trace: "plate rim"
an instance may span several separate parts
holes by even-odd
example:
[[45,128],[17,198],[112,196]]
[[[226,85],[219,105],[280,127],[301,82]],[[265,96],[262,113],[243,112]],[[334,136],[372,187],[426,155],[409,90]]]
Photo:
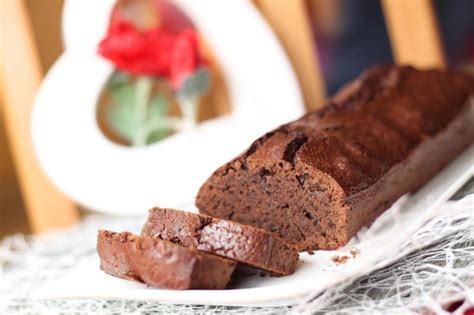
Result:
[[[162,295],[158,294],[153,298],[133,298],[139,300],[146,300],[180,304],[228,305],[241,306],[281,306],[292,305],[302,302],[306,297],[316,294],[325,288],[317,288],[309,279],[289,284],[279,284],[265,287],[219,290],[189,290],[181,291],[160,289],[156,290],[150,289],[150,292],[161,292]],[[401,243],[425,223],[436,211],[439,206],[447,200],[467,182],[474,174],[474,167],[470,159],[474,154],[474,144],[472,144],[417,192],[412,196],[415,201],[419,195],[429,198],[429,206],[423,205],[423,198],[418,198],[418,203],[412,204],[412,207],[426,209],[413,222],[403,229],[409,233],[402,233],[406,237],[396,240]],[[394,262],[386,262],[386,264],[377,264],[377,260],[392,246],[397,246],[396,242],[385,245],[381,250],[364,256],[358,255],[363,258],[351,260],[352,264],[343,264],[331,281],[325,284],[326,288],[351,278],[362,276],[368,270],[362,270],[361,267],[370,262],[376,270]],[[61,299],[96,298],[127,299],[122,296],[108,296],[104,294],[97,296],[89,296],[82,294],[78,294],[66,296],[59,294],[52,296],[40,291],[46,287],[42,287],[32,293],[31,297],[38,300]],[[98,257],[94,256],[91,260],[84,265],[74,268],[69,274],[80,271],[81,267],[88,265],[95,264],[95,270],[99,273],[98,262]],[[335,255],[348,250],[349,244],[339,250],[333,251],[325,251]],[[61,278],[46,285],[52,286],[66,277]],[[433,196],[433,191],[437,191],[439,195]],[[235,299],[237,291],[240,299]],[[121,281],[129,281],[121,279],[114,278]],[[105,274],[101,276],[113,277]],[[191,300],[189,296],[195,296]],[[335,270],[329,272],[334,274]]]

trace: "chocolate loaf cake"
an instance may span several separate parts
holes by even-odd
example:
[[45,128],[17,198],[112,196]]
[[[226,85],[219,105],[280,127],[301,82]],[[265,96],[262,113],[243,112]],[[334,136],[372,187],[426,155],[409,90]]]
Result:
[[298,259],[298,250],[281,239],[263,230],[233,222],[173,209],[155,208],[150,210],[148,218],[142,230],[142,235],[149,236],[171,241],[181,245],[194,247],[200,250],[225,257],[253,267],[268,271],[275,275],[288,275],[294,272]]
[[266,134],[254,142],[247,151],[217,170],[201,187],[195,203],[202,213],[258,227],[274,233],[300,249],[335,249],[347,243],[360,228],[369,224],[404,194],[417,190],[474,140],[474,77],[450,71],[432,70],[419,71],[411,67],[386,65],[371,68],[341,90],[321,109],[310,113],[295,121],[282,126]]
[[221,289],[225,288],[236,266],[234,261],[201,252],[196,249],[183,247],[170,242],[151,237],[137,236],[127,232],[119,233],[101,230],[98,233],[97,248],[101,263],[101,270],[113,276],[125,279],[139,281],[154,287],[173,289]]

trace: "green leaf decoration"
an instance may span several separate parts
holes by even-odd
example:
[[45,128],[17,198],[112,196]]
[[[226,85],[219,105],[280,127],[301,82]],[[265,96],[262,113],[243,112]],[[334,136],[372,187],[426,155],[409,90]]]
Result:
[[115,71],[109,79],[107,83],[108,87],[111,88],[118,86],[116,85],[126,84],[131,82],[131,78],[130,75],[124,72],[120,71]]
[[207,67],[203,66],[198,68],[183,81],[181,87],[179,91],[180,97],[191,98],[197,98],[207,93],[210,87],[211,80],[210,73]]
[[114,76],[114,83],[108,85],[108,89],[111,97],[112,103],[108,106],[106,114],[108,123],[111,129],[126,140],[133,146],[138,146],[157,142],[167,137],[180,127],[182,117],[169,116],[169,106],[167,101],[163,94],[153,95],[153,82],[151,78],[145,77],[139,77],[132,81],[128,81],[122,78]]
[[122,85],[117,85],[109,90],[111,96],[114,102],[114,103],[129,106],[132,110],[135,103],[135,98],[136,98],[134,86],[130,84],[120,84]]
[[150,133],[147,139],[147,144],[151,144],[162,140],[170,135],[172,131],[169,129],[157,129],[159,130],[154,130],[154,131]]
[[146,123],[148,131],[147,144],[149,144],[160,141],[170,135],[173,129],[156,122],[158,121],[162,121],[167,114],[168,110],[168,104],[164,96],[160,94],[160,95],[154,97],[150,102],[147,114],[147,121]]
[[121,84],[109,89],[113,103],[107,108],[107,119],[112,129],[128,141],[131,142],[135,139],[140,129],[140,124],[135,113],[135,91],[133,86],[129,84]]
[[168,110],[168,104],[164,96],[161,94],[151,99],[148,110],[148,118],[155,118],[162,117],[166,115]]

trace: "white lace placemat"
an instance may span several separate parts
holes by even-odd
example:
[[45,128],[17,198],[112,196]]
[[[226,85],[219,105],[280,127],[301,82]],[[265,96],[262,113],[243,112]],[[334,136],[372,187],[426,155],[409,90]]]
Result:
[[[474,304],[474,195],[469,195],[458,201],[451,201],[445,204],[439,213],[402,245],[399,251],[388,254],[386,258],[378,262],[380,269],[357,279],[351,279],[315,296],[309,296],[305,303],[295,307],[261,308],[162,304],[148,301],[125,301],[92,299],[82,300],[67,300],[33,301],[28,298],[28,293],[47,282],[58,278],[66,273],[76,264],[89,260],[92,255],[96,255],[95,242],[84,241],[88,238],[95,238],[97,229],[105,226],[118,230],[138,230],[145,218],[121,219],[99,216],[89,216],[81,224],[70,230],[52,233],[38,237],[26,237],[22,235],[7,237],[0,242],[0,314],[19,313],[57,314],[68,313],[163,313],[178,313],[182,314],[199,313],[242,313],[253,312],[269,314],[292,312],[299,313],[338,313],[342,314],[393,313],[408,314],[421,312],[447,314],[446,307],[454,301],[465,301],[456,311],[459,315]],[[472,182],[462,195],[472,192]],[[396,263],[386,266],[386,262],[398,259]]]

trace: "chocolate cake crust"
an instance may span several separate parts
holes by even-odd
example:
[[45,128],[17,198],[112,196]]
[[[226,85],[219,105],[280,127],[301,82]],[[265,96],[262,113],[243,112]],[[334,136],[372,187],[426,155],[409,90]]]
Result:
[[149,211],[149,216],[142,230],[142,235],[155,237],[174,242],[181,245],[194,247],[200,250],[231,259],[250,266],[268,271],[275,275],[281,276],[293,273],[298,261],[298,250],[281,239],[261,229],[225,220],[218,219],[203,215],[173,209],[159,208],[154,208]]
[[474,140],[474,101],[474,77],[450,71],[432,70],[421,71],[407,66],[402,67],[386,65],[371,68],[341,90],[321,109],[310,113],[295,121],[282,126],[257,139],[246,152],[218,169],[202,186],[197,196],[196,205],[202,213],[259,227],[274,233],[300,249],[335,249],[345,244],[363,226],[368,225],[400,197],[419,188]]
[[155,238],[142,236],[137,236],[127,232],[119,233],[104,230],[100,230],[98,234],[97,249],[101,262],[100,266],[103,271],[113,276],[125,279],[139,281],[154,287],[182,290],[187,289],[221,289],[225,288],[236,266],[236,262],[205,253],[193,248],[188,248]]

